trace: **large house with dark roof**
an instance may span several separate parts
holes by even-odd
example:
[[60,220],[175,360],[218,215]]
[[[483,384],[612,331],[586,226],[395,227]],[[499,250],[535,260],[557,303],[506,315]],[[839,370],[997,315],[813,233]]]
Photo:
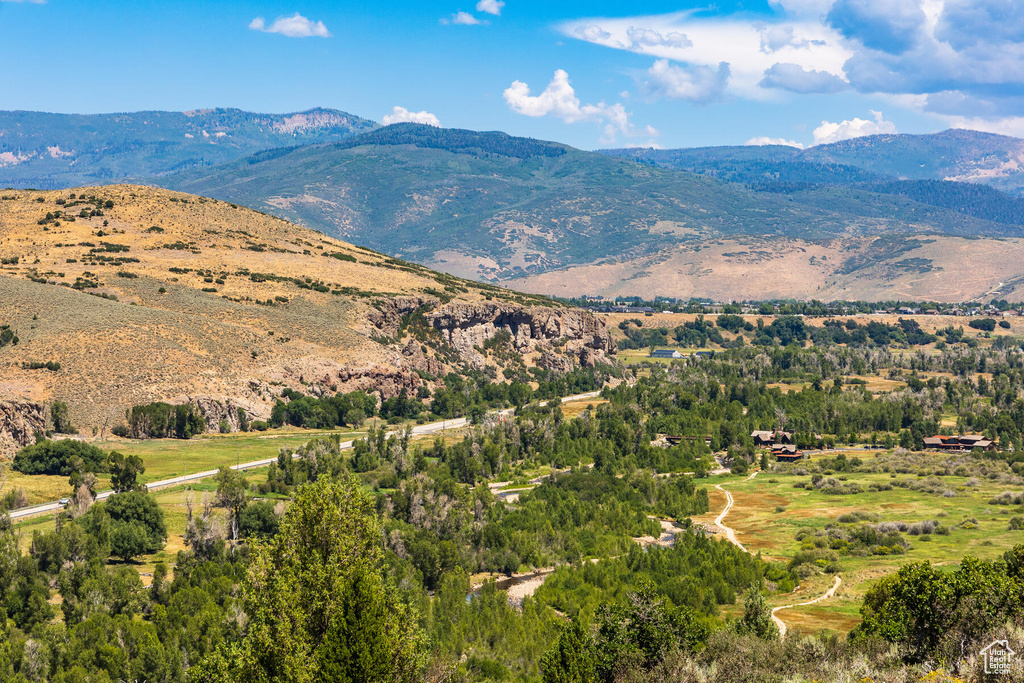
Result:
[[791,444],[794,442],[792,433],[779,430],[774,431],[756,430],[751,433],[751,437],[754,441],[755,446],[760,447],[771,447],[777,444]]
[[983,435],[971,434],[972,435],[949,436],[938,435],[924,438],[924,445],[926,449],[961,452],[975,450],[993,451],[997,450],[997,444]]

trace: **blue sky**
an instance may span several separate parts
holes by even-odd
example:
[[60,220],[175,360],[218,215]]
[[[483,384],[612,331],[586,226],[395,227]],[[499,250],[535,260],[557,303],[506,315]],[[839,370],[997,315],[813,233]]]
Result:
[[673,147],[779,141],[808,145],[878,132],[921,133],[961,126],[1024,137],[1024,3],[1014,0],[721,0],[714,3],[490,0],[428,0],[384,3],[223,0],[219,2],[76,0],[0,1],[0,108],[89,113],[154,109],[181,110],[220,106],[267,112],[290,112],[323,105],[379,121],[410,119],[563,141],[584,148],[631,145]]

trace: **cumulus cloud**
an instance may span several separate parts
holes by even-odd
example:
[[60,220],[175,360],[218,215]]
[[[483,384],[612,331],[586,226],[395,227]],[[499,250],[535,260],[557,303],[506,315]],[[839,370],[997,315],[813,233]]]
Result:
[[884,119],[882,112],[872,111],[873,120],[867,120],[856,118],[836,123],[824,121],[813,132],[814,145],[819,145],[833,143],[849,139],[879,134],[896,134],[897,130],[895,124]]
[[671,64],[666,58],[656,61],[647,72],[648,78],[643,84],[645,92],[652,97],[665,97],[675,99],[682,99],[697,103],[707,103],[721,99],[730,76],[730,65],[724,61],[714,68],[707,66],[683,66]]
[[459,11],[449,17],[441,19],[441,24],[466,25],[480,25],[486,23],[468,12],[463,11]]
[[249,29],[262,32],[278,34],[293,38],[310,37],[316,37],[327,38],[332,36],[322,21],[313,21],[297,13],[290,17],[278,17],[269,27],[263,17],[256,17],[249,23]]
[[603,43],[611,39],[611,34],[595,24],[583,26],[577,26],[573,31],[574,36],[588,42],[597,43]]
[[752,138],[743,143],[747,146],[787,146],[799,149],[804,149],[804,144],[791,140],[780,138],[761,136],[759,137]]
[[850,86],[845,80],[831,73],[807,69],[796,64],[784,63],[777,63],[766,71],[760,85],[766,88],[777,88],[800,94],[819,93],[832,93],[846,89]]
[[[649,55],[655,58],[660,80],[669,81],[681,69],[691,70],[680,78],[681,88],[664,87],[660,92],[693,92],[724,62],[729,64],[729,77],[722,94],[753,100],[774,100],[785,94],[832,92],[845,88],[864,95],[881,95],[908,108],[941,116],[951,123],[964,119],[977,119],[997,125],[999,120],[1019,118],[1024,102],[1024,0],[768,0],[777,13],[770,19],[692,11],[652,16],[581,18],[558,26],[564,35],[609,48]],[[657,84],[658,79],[642,72],[637,76]]]
[[389,125],[397,123],[408,122],[428,125],[441,128],[441,124],[437,116],[427,111],[412,112],[401,106],[394,106],[392,112],[382,118],[382,125]]
[[501,11],[505,4],[502,0],[480,0],[476,5],[476,11],[487,13],[496,16],[500,15]]
[[602,102],[595,104],[582,104],[570,82],[567,71],[560,69],[555,71],[552,79],[542,93],[532,96],[529,85],[516,79],[503,93],[505,101],[512,111],[526,116],[535,117],[553,116],[567,123],[574,123],[588,121],[600,124],[603,131],[601,142],[607,145],[615,141],[619,133],[629,136],[656,136],[659,132],[649,126],[638,130],[630,121],[630,115],[621,103],[609,104]]
[[670,32],[665,36],[658,31],[647,28],[630,27],[626,33],[630,43],[630,48],[636,50],[648,47],[657,46],[684,48],[692,46],[692,41],[684,34],[676,31]]
[[905,53],[922,34],[926,18],[920,0],[837,0],[826,17],[827,23],[841,32],[846,38],[856,40],[869,48],[896,55]]

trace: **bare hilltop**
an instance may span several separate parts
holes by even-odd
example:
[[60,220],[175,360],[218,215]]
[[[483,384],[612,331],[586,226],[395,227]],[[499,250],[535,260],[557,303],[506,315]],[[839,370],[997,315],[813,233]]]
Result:
[[[150,187],[116,185],[57,191],[0,191],[0,321],[18,341],[0,346],[0,402],[28,407],[8,411],[23,420],[50,400],[66,401],[77,424],[104,430],[122,420],[127,407],[157,401],[195,403],[213,420],[232,416],[240,406],[256,419],[266,415],[285,387],[315,395],[360,389],[378,391],[381,399],[438,382],[447,372],[476,367],[501,379],[527,379],[526,369],[537,365],[564,370],[602,360],[614,347],[602,323],[584,312],[558,306],[547,299],[463,280],[347,243],[234,204]],[[8,417],[8,442],[17,430]],[[498,334],[500,343],[483,344]]]

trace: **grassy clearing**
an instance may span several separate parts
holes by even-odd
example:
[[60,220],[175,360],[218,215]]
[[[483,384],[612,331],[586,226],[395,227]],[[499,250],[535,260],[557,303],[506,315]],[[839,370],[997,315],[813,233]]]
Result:
[[[215,469],[225,466],[276,457],[281,448],[295,448],[318,436],[337,435],[344,441],[366,435],[363,431],[340,430],[329,431],[288,428],[260,433],[207,434],[190,440],[162,439],[134,441],[116,440],[93,442],[104,451],[118,451],[126,455],[141,456],[147,470],[140,479],[144,484],[186,474]],[[27,493],[29,505],[54,501],[72,495],[67,476],[25,475],[9,470],[6,490],[21,488]],[[99,474],[97,491],[109,488],[109,475]]]
[[[851,495],[836,495],[794,487],[794,483],[810,481],[810,477],[767,472],[751,480],[728,476],[710,479],[711,484],[724,483],[736,501],[724,523],[737,531],[738,540],[752,552],[761,552],[765,559],[787,562],[802,548],[795,536],[802,529],[822,529],[846,512],[876,512],[883,521],[919,522],[936,519],[950,528],[966,519],[977,519],[977,528],[952,529],[949,535],[906,536],[911,546],[903,555],[840,555],[839,561],[844,582],[836,598],[816,605],[786,610],[779,616],[808,633],[829,630],[845,633],[859,621],[858,611],[863,596],[878,579],[912,561],[929,561],[935,565],[955,565],[967,554],[992,561],[1015,544],[1024,542],[1024,532],[1007,530],[1009,518],[1022,512],[1019,507],[991,505],[989,499],[1007,489],[1007,485],[983,479],[970,486],[968,477],[944,476],[941,481],[959,494],[952,498],[896,487],[888,491],[867,491],[869,483],[891,483],[894,476],[888,473],[845,473],[846,483],[859,483],[866,491]],[[796,593],[774,597],[774,605],[792,604],[821,595],[832,583],[832,575],[818,573],[805,579]],[[694,520],[710,524],[725,505],[725,496],[712,488],[710,494],[712,512]],[[916,478],[913,474],[898,474],[899,478]]]

